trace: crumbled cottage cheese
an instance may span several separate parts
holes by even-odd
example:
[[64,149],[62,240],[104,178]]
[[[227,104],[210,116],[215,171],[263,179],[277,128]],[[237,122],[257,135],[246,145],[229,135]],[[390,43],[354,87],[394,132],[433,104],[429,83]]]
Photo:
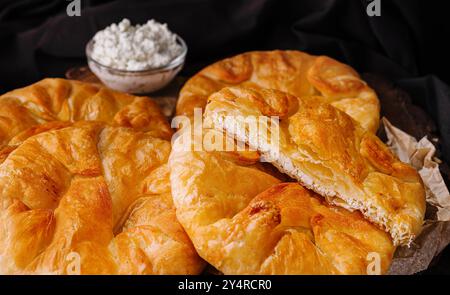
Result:
[[181,53],[182,47],[176,42],[176,35],[169,31],[166,24],[159,23],[153,20],[149,20],[146,24],[133,26],[128,19],[124,19],[118,24],[113,24],[96,34],[93,39],[94,41],[92,53],[92,58],[101,64],[120,70],[137,71],[161,67],[166,65]]

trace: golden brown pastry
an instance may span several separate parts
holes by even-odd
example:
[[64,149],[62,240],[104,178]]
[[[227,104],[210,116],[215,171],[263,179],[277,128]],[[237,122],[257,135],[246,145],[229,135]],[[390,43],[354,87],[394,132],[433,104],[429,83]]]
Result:
[[0,273],[6,274],[198,274],[205,264],[197,254],[188,237],[176,219],[170,188],[168,168],[166,164],[171,148],[169,141],[155,137],[152,131],[144,132],[125,127],[109,126],[102,123],[81,121],[67,126],[58,126],[30,137],[6,155],[0,166]]
[[154,101],[146,97],[140,97],[118,92],[93,84],[61,79],[46,79],[27,87],[15,90],[0,96],[0,149],[8,144],[12,138],[22,132],[26,133],[28,129],[46,123],[54,121],[67,121],[71,122],[83,120],[100,121],[116,126],[132,127],[137,130],[151,132],[154,136],[169,139],[172,133],[170,127]]
[[361,124],[364,129],[375,132],[379,124],[379,114],[380,108],[378,99],[375,93],[359,76],[352,68],[326,56],[314,56],[298,51],[276,51],[258,51],[245,53],[219,61],[205,68],[191,78],[182,88],[177,105],[177,115],[183,115],[192,116],[194,108],[205,108],[208,96],[224,87],[238,85],[247,86],[256,85],[261,87],[275,89],[286,92],[299,97],[308,96],[319,96],[320,100],[331,104],[349,115]]
[[[262,169],[259,157],[253,152],[221,152],[210,150],[210,146],[204,140],[205,150],[194,151],[195,139],[187,147],[185,138],[180,137],[175,140],[169,161],[171,186],[178,219],[185,229],[201,257],[225,274],[367,274],[372,255],[377,255],[380,262],[380,272],[385,274],[390,264],[394,249],[390,236],[364,219],[359,212],[350,212],[344,209],[323,204],[315,194],[306,190],[296,183],[283,183],[271,173]],[[203,136],[223,136],[222,132],[206,129]]]
[[[350,116],[315,97],[305,97],[299,98],[277,90],[254,87],[233,87],[225,88],[211,95],[205,113],[205,118],[211,121],[218,130],[224,130],[230,135],[256,149],[281,171],[296,179],[306,187],[326,197],[332,203],[353,210],[359,210],[370,220],[390,233],[395,245],[410,244],[421,230],[425,211],[425,193],[421,179],[416,170],[410,166],[399,161],[376,136],[360,127]],[[256,132],[251,133],[245,119],[253,116],[254,118],[279,116],[279,123],[274,122],[265,130],[266,123],[262,122]],[[279,139],[271,142],[268,133],[279,131]],[[231,120],[225,118],[232,115]]]

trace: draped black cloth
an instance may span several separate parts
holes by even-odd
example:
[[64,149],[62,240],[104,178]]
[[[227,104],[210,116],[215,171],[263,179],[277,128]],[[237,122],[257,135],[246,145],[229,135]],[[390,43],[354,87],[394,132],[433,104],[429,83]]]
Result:
[[[151,18],[168,23],[170,29],[184,38],[189,48],[187,62],[182,74],[188,76],[215,60],[238,53],[251,50],[280,49],[298,49],[313,54],[325,54],[351,65],[359,71],[378,74],[395,83],[408,93],[414,105],[424,110],[434,121],[437,127],[432,132],[440,138],[440,157],[450,163],[450,78],[447,54],[450,50],[450,43],[443,40],[450,35],[450,27],[447,20],[448,11],[437,2],[413,0],[381,0],[381,16],[369,17],[365,9],[371,0],[244,0],[240,1],[188,0],[153,0],[149,1],[127,0],[80,0],[82,4],[81,16],[69,17],[66,13],[66,8],[70,1],[58,0],[0,0],[0,93],[32,83],[44,77],[63,77],[67,68],[85,63],[85,45],[95,32],[127,16],[133,23],[142,23]],[[447,249],[444,260],[447,267],[438,266],[434,269],[449,272],[450,259]]]

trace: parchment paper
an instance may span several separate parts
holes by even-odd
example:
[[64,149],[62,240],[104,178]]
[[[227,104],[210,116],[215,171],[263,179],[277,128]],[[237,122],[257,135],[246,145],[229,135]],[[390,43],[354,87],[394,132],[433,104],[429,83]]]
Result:
[[385,118],[382,119],[388,140],[387,144],[390,148],[399,158],[402,161],[410,164],[417,169],[424,183],[426,190],[427,211],[423,231],[415,240],[410,248],[404,246],[397,248],[389,274],[413,274],[427,269],[433,258],[437,256],[450,242],[450,194],[448,189],[445,184],[439,169],[439,164],[440,160],[434,157],[436,149],[430,140],[426,136],[418,141],[413,137],[395,127]]

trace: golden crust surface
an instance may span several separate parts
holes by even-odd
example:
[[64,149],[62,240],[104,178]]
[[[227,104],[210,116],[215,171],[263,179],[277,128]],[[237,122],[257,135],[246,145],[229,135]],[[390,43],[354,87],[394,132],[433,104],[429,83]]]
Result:
[[326,56],[314,56],[298,51],[257,51],[245,53],[219,61],[205,68],[195,75],[185,84],[180,93],[177,105],[177,115],[183,115],[192,116],[194,108],[205,108],[208,96],[224,87],[241,85],[246,86],[254,85],[286,92],[299,97],[308,96],[319,96],[320,100],[331,104],[349,115],[361,124],[364,129],[374,132],[378,129],[380,108],[378,99],[374,91],[359,77],[358,73],[348,66]]
[[0,166],[0,273],[6,274],[198,274],[205,264],[197,254],[191,242],[176,218],[170,188],[169,171],[166,163],[171,149],[171,142],[153,136],[152,132],[137,131],[131,128],[112,126],[97,122],[80,121],[66,126],[55,126],[55,129],[48,128],[26,139],[7,155]]
[[[280,183],[280,179],[260,167],[259,159],[248,152],[236,157],[236,153],[195,150],[193,146],[186,148],[186,141],[179,138],[175,141],[169,160],[171,175],[171,186],[178,219],[185,229],[201,257],[225,274],[366,274],[369,263],[368,255],[373,252],[380,256],[380,273],[386,272],[390,264],[395,249],[388,234],[364,219],[359,212],[352,212],[325,204],[314,193],[307,190],[296,183]],[[219,131],[212,131],[218,138],[225,135]],[[205,129],[204,135],[211,130]]]
[[[326,197],[333,203],[354,210],[360,210],[368,218],[390,233],[396,245],[409,244],[421,230],[425,211],[425,193],[421,179],[416,170],[410,166],[399,161],[376,136],[360,127],[350,116],[315,97],[307,97],[299,98],[283,92],[271,89],[254,87],[231,87],[225,88],[211,95],[205,113],[205,119],[211,121],[218,130],[223,130],[237,139],[245,142],[266,156],[281,172],[286,173],[307,187]],[[273,126],[279,130],[279,141],[273,144],[262,144],[257,140],[265,137],[264,128],[259,128],[256,136],[247,131],[246,122],[238,119],[250,117],[260,117],[279,116],[279,123]],[[233,120],[226,120],[226,116],[232,116]],[[276,155],[272,154],[275,149],[280,152]]]
[[17,135],[29,132],[29,128],[38,128],[39,125],[54,121],[73,122],[83,120],[104,122],[116,126],[131,127],[137,130],[150,132],[157,137],[169,139],[172,133],[169,125],[155,103],[147,97],[140,97],[118,92],[93,84],[62,79],[52,79],[48,78],[29,86],[9,92],[0,96],[0,148],[5,146]]

